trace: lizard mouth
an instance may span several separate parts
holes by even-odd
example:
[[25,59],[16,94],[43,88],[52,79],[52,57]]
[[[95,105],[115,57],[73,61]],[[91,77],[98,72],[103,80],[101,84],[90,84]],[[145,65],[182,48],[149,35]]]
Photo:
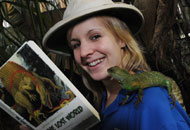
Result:
[[123,79],[119,73],[119,72],[115,70],[117,68],[114,67],[112,67],[107,70],[109,74],[112,78],[112,79],[116,79],[119,83],[121,83]]
[[108,68],[107,70],[110,75],[112,75],[116,74],[116,71],[114,71],[114,67],[110,67],[112,68]]

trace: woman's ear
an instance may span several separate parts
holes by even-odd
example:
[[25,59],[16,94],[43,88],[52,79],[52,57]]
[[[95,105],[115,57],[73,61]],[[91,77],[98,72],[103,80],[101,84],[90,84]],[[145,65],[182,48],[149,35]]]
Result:
[[125,51],[127,47],[125,42],[121,40],[120,40],[119,44],[122,50],[123,49]]

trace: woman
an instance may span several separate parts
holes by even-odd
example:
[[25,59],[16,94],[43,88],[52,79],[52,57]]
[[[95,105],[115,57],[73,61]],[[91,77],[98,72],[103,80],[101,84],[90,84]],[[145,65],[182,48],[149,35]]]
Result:
[[80,69],[85,84],[89,90],[93,93],[94,105],[102,116],[102,120],[97,129],[100,130],[135,130],[139,129],[144,130],[158,130],[162,129],[167,130],[174,130],[181,129],[186,130],[190,128],[190,122],[189,118],[179,103],[177,102],[175,107],[172,110],[172,105],[167,90],[162,87],[152,87],[144,90],[143,101],[136,108],[134,104],[137,93],[133,93],[129,98],[126,104],[122,105],[120,104],[125,98],[129,91],[122,89],[118,82],[110,77],[107,71],[110,67],[118,66],[127,70],[132,74],[139,73],[142,71],[148,71],[150,69],[145,60],[139,46],[132,35],[138,33],[143,24],[143,17],[140,11],[136,8],[134,6],[121,3],[114,3],[110,0],[74,0],[69,3],[65,12],[62,20],[56,24],[48,31],[43,40],[43,44],[46,49],[53,52],[70,56],[73,55],[76,62]]

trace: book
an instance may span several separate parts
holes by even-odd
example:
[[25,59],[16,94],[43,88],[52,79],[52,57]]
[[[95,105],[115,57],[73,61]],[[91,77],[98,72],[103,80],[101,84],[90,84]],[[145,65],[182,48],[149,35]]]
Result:
[[88,101],[82,94],[72,83],[59,69],[34,41],[27,41],[9,58],[7,62],[2,65],[0,69],[0,107],[20,123],[27,126],[32,129],[39,130],[85,130],[90,128],[96,124],[100,121],[100,116],[96,110]]

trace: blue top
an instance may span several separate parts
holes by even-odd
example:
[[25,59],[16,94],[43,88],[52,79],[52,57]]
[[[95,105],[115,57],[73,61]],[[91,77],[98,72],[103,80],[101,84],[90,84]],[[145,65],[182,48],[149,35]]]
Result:
[[176,105],[173,109],[173,104],[171,104],[171,97],[170,99],[166,89],[162,87],[151,87],[143,90],[143,103],[139,103],[137,107],[135,107],[134,103],[136,99],[137,94],[132,94],[134,95],[130,96],[128,102],[124,105],[120,105],[120,104],[126,96],[127,92],[125,89],[121,89],[117,97],[113,103],[105,109],[104,108],[106,100],[106,91],[104,94],[104,98],[103,96],[101,115],[102,113],[102,121],[99,126],[98,130],[190,130],[190,119],[187,114],[182,107],[177,101]]

